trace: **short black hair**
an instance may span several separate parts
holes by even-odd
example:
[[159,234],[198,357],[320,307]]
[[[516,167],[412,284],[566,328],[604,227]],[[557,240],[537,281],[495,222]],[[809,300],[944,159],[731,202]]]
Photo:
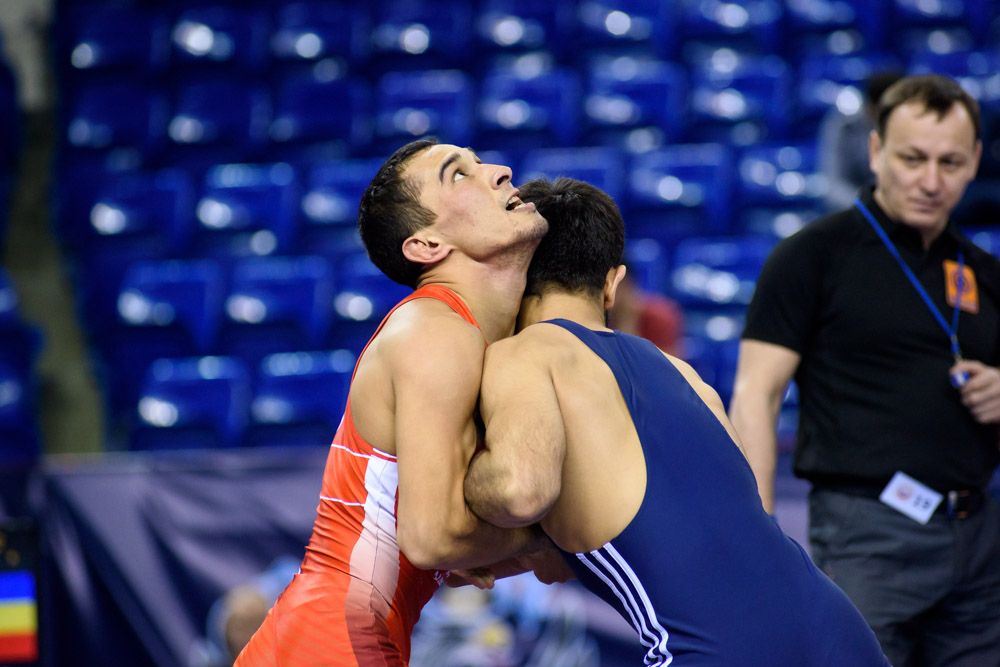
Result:
[[889,117],[896,108],[904,104],[915,102],[922,104],[927,111],[936,113],[939,120],[945,116],[956,103],[965,106],[973,125],[974,139],[979,140],[981,129],[979,104],[954,80],[940,75],[928,74],[903,77],[884,91],[878,105],[876,129],[879,137],[884,140],[886,127]]
[[595,186],[572,178],[561,177],[553,181],[538,178],[519,187],[520,197],[523,201],[534,203],[539,213],[548,221],[549,231],[542,239],[534,254],[527,273],[526,296],[539,295],[546,289],[554,288],[569,292],[585,292],[592,295],[599,294],[603,288],[608,271],[621,265],[625,242],[624,224],[620,211],[611,197]]
[[434,212],[419,204],[419,186],[411,180],[403,177],[402,172],[411,159],[418,153],[438,143],[435,138],[425,138],[408,143],[393,153],[383,164],[367,188],[360,201],[357,226],[371,262],[393,281],[413,288],[417,285],[423,266],[408,260],[402,253],[403,242],[414,233],[432,224],[436,218]]

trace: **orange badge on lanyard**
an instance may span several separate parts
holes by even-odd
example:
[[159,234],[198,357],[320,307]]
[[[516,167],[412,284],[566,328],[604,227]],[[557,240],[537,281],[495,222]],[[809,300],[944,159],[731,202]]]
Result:
[[959,264],[951,260],[943,260],[946,290],[946,297],[948,305],[954,307],[957,301],[961,310],[974,314],[978,313],[979,309],[978,289],[973,271],[969,266],[962,266],[961,276],[959,272]]

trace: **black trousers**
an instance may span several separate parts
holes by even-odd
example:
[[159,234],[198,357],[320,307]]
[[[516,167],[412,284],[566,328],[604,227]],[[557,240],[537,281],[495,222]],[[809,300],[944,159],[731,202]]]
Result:
[[893,667],[1000,667],[1000,505],[992,498],[974,515],[960,520],[937,513],[924,526],[875,499],[826,489],[814,489],[809,495],[811,555],[816,563],[852,600],[873,629]]

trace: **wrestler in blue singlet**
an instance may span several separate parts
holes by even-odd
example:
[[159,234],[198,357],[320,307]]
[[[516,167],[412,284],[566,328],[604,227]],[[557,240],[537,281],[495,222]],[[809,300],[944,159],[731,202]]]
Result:
[[752,470],[720,421],[668,359],[650,341],[617,332],[594,331],[567,320],[549,320],[573,333],[611,368],[627,404],[646,458],[647,482],[643,503],[626,529],[602,548],[588,553],[564,554],[582,584],[613,606],[634,627],[647,651],[645,665],[738,667],[885,667],[889,665],[870,629],[851,602],[762,508]]

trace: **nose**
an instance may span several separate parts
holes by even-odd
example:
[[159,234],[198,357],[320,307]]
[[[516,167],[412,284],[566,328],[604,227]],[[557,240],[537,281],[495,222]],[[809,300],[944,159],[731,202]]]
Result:
[[928,160],[923,170],[920,175],[919,182],[921,189],[928,194],[935,194],[940,190],[941,184],[941,172],[939,167],[936,162],[932,160]]
[[509,167],[501,165],[488,165],[492,170],[491,182],[495,188],[499,188],[512,179],[512,171]]

